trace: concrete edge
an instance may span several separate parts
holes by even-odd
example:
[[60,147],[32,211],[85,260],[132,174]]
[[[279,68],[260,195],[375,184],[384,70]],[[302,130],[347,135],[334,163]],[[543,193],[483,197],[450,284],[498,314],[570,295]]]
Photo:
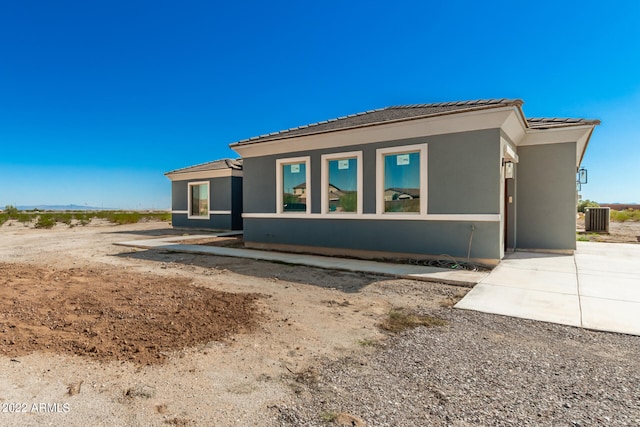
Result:
[[[305,266],[332,270],[375,274],[390,277],[444,284],[468,288],[472,288],[489,274],[488,273],[460,271],[451,271],[434,267],[428,268],[440,270],[432,273],[395,273],[385,272],[380,269],[367,269],[356,266],[352,268],[344,265],[333,265],[329,266],[311,262],[305,262],[296,257],[286,261],[279,258],[288,254],[276,253],[273,257],[265,256],[264,251],[258,251],[251,249],[241,249],[216,252],[202,250],[202,248],[193,248],[197,245],[179,244],[174,243],[166,239],[147,239],[135,241],[117,242],[113,245],[143,249],[159,249],[172,252],[243,258],[254,260]],[[466,280],[458,277],[452,278],[446,275],[453,275],[460,276],[468,273],[477,275],[473,280]],[[382,267],[385,263],[366,260],[368,262],[375,263]]]

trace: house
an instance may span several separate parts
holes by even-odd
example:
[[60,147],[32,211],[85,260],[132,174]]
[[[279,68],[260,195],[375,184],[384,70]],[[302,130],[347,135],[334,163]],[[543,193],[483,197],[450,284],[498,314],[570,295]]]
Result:
[[243,164],[242,160],[223,159],[171,171],[164,174],[172,181],[172,225],[176,227],[229,230],[242,230],[242,182]]
[[437,257],[444,254],[489,265],[496,264],[509,249],[571,252],[575,249],[576,209],[576,173],[598,120],[546,118],[526,118],[522,110],[523,101],[515,99],[485,100],[397,106],[382,108],[240,141],[230,145],[243,159],[243,212],[245,245],[249,247],[363,257]]

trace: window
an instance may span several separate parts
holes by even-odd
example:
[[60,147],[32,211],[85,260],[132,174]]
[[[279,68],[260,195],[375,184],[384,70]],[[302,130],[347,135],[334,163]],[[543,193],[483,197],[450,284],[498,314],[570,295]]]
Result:
[[377,150],[378,161],[377,165],[378,185],[378,213],[421,213],[426,214],[426,144],[409,146],[388,148]]
[[188,218],[193,219],[209,219],[209,182],[195,182],[188,184],[188,188],[189,194],[188,193],[189,205]]
[[322,213],[362,213],[362,152],[349,152],[322,156]]
[[277,212],[281,213],[285,212],[310,213],[311,192],[310,183],[309,157],[301,157],[303,158],[282,159],[276,160],[277,168],[276,178],[277,182]]

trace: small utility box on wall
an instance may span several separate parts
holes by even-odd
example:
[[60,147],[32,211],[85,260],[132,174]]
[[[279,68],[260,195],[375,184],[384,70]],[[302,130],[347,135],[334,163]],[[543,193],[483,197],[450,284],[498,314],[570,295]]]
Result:
[[510,161],[506,161],[508,162],[505,162],[505,178],[508,179],[513,179],[514,177],[514,163]]
[[585,232],[596,232],[609,233],[610,213],[610,207],[589,207],[585,209]]

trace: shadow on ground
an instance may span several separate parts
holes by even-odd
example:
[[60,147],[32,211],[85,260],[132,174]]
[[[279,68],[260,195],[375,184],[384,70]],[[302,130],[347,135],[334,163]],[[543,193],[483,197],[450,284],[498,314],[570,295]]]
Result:
[[110,231],[105,232],[102,234],[114,234],[133,235],[157,237],[176,236],[208,235],[214,235],[223,232],[228,232],[228,230],[184,230],[169,228],[157,228],[159,229],[141,230],[132,230]]
[[342,271],[265,261],[255,260],[244,258],[227,257],[204,254],[196,254],[173,252],[162,249],[148,249],[116,254],[115,257],[151,261],[161,263],[176,263],[184,265],[230,271],[242,275],[270,279],[275,279],[297,283],[316,286],[329,289],[336,289],[346,293],[355,293],[372,283],[389,280],[386,276],[372,274]]

